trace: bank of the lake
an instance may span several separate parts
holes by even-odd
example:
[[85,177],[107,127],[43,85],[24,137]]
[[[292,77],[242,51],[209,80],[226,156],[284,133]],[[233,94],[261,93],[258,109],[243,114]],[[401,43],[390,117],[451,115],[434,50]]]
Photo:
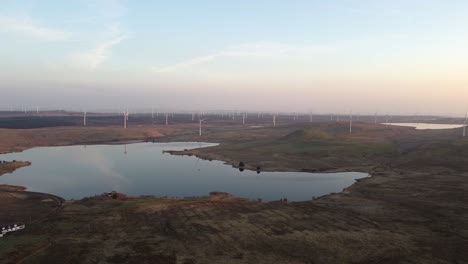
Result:
[[90,145],[34,148],[23,152],[1,155],[0,158],[9,159],[23,159],[32,161],[33,166],[22,169],[16,173],[0,177],[0,183],[24,186],[29,190],[54,194],[69,199],[78,199],[106,192],[115,191],[132,196],[150,195],[161,197],[194,197],[203,196],[213,191],[224,192],[242,198],[269,201],[285,198],[291,201],[301,201],[310,200],[330,193],[339,192],[354,183],[356,179],[367,177],[367,173],[349,172],[325,173],[295,172],[275,172],[267,171],[263,168],[253,171],[241,168],[234,168],[219,160],[206,161],[193,156],[175,156],[164,153],[168,150],[177,150],[202,149],[219,145],[211,143],[189,142],[171,143],[138,143],[118,145]]

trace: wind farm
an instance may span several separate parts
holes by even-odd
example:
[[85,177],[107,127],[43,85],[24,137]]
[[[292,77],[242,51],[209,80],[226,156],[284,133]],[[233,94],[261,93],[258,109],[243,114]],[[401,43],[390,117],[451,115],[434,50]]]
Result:
[[0,264],[55,263],[157,263],[161,264],[244,263],[267,264],[468,263],[468,138],[467,39],[468,3],[464,1],[338,1],[186,1],[182,4],[170,1],[43,1],[5,0],[0,12]]
[[[215,192],[210,195],[194,198],[160,198],[153,196],[139,198],[126,195],[123,189],[118,189],[108,198],[99,194],[83,200],[65,202],[67,208],[80,205],[87,207],[92,202],[97,213],[112,202],[124,205],[136,202],[136,206],[129,207],[133,218],[140,225],[145,225],[148,217],[153,217],[145,213],[139,213],[143,204],[159,207],[161,203],[168,204],[175,210],[185,210],[184,204],[188,203],[211,213],[214,205],[224,207],[223,212],[215,213],[221,216],[227,213],[247,214],[238,210],[240,206],[265,217],[268,210],[284,213],[294,210],[296,218],[286,217],[287,225],[274,224],[273,220],[259,222],[254,225],[281,230],[299,225],[309,226],[297,216],[305,217],[309,214],[299,208],[332,206],[336,210],[350,210],[361,218],[373,219],[380,227],[373,231],[379,238],[389,242],[399,238],[393,235],[382,238],[381,232],[388,232],[386,225],[373,211],[362,212],[358,208],[375,206],[375,199],[392,204],[392,209],[383,206],[381,214],[394,215],[394,210],[400,210],[400,217],[419,217],[417,209],[421,201],[412,200],[411,210],[395,207],[395,202],[407,205],[404,194],[406,189],[414,184],[426,190],[435,190],[428,177],[443,181],[447,186],[464,184],[463,178],[457,175],[465,170],[468,163],[450,161],[465,145],[466,116],[441,117],[421,114],[416,121],[412,116],[392,116],[392,122],[413,122],[451,125],[458,124],[457,128],[420,130],[410,127],[377,122],[377,114],[361,114],[358,122],[350,112],[348,119],[344,113],[321,113],[314,111],[313,120],[311,112],[289,114],[273,111],[261,114],[245,111],[227,115],[218,111],[206,111],[195,120],[194,111],[167,111],[163,116],[157,116],[153,113],[133,111],[129,119],[129,110],[119,113],[93,111],[79,112],[69,111],[43,110],[40,118],[31,113],[0,111],[0,134],[3,139],[0,145],[0,154],[21,151],[25,152],[34,147],[78,145],[124,144],[124,155],[129,158],[138,153],[132,144],[166,144],[173,142],[216,142],[220,145],[192,149],[164,150],[165,155],[177,157],[188,157],[195,156],[204,160],[219,160],[237,168],[241,161],[243,169],[266,173],[270,172],[333,173],[348,171],[366,172],[373,176],[349,186],[344,193],[329,194],[319,199],[312,198],[299,202],[282,202],[253,200]],[[23,223],[26,215],[47,222],[63,225],[69,220],[53,220],[42,215],[53,210],[62,217],[73,217],[74,225],[90,224],[97,225],[100,218],[96,215],[95,221],[80,217],[71,211],[52,208],[63,208],[64,202],[52,194],[41,194],[44,199],[52,199],[51,207],[37,207],[34,211],[26,210],[19,214],[11,212],[2,215]],[[155,209],[178,232],[184,232],[193,238],[188,229],[178,225],[178,217],[168,214],[173,211]],[[460,197],[461,193],[453,192],[442,199],[424,198],[425,206],[430,208]],[[366,222],[347,217],[348,224],[341,225],[341,229],[368,228]],[[24,191],[23,187],[6,187],[0,187],[0,196],[19,191],[32,198],[37,194]],[[186,221],[200,221],[209,226],[217,225],[217,218],[205,218],[198,214]],[[26,165],[34,169],[35,160],[31,163],[8,163],[10,173]],[[69,231],[61,228],[54,237],[65,243],[77,243],[72,241],[64,242],[63,238]],[[38,225],[27,223],[27,228],[13,235],[21,236],[31,229],[40,230]],[[456,218],[454,214],[443,219],[438,218],[440,228]],[[318,219],[328,219],[345,216],[330,212]],[[131,230],[130,221],[118,221],[117,226]],[[427,231],[407,232],[408,237],[420,237]],[[449,170],[450,178],[443,178],[435,171]],[[195,243],[189,247],[195,249],[208,249],[213,245],[199,246]],[[151,232],[170,237],[163,229],[156,229]],[[223,237],[233,237],[232,229],[225,229]],[[379,189],[378,199],[376,194],[359,196],[363,192],[372,192]],[[3,196],[5,203],[10,202],[23,206],[22,202],[10,200]],[[251,228],[250,223],[242,223],[241,230]],[[407,229],[412,224],[399,224],[397,228]],[[343,259],[352,256],[351,251],[344,251]],[[425,214],[427,219],[437,219],[435,214]],[[452,205],[464,207],[462,199]],[[246,240],[252,242],[260,238],[255,235]],[[389,185],[388,178],[400,182]],[[418,248],[407,244],[400,244],[406,248]],[[325,238],[324,242],[334,240],[333,236]],[[184,251],[177,251],[179,256],[185,255]],[[363,239],[358,231],[355,238]],[[425,243],[438,240],[436,236]],[[343,117],[336,120],[330,116]],[[357,197],[362,200],[355,205]],[[413,179],[410,183],[402,179]],[[252,256],[259,254],[249,251]],[[323,224],[322,228],[332,228]],[[139,231],[131,231],[136,236]],[[368,244],[369,249],[376,246]],[[468,159],[462,155],[461,160]]]

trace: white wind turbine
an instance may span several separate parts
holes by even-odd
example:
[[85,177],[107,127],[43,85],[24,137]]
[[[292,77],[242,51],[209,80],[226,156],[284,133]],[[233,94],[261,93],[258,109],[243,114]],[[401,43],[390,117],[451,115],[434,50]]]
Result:
[[152,106],[151,113],[152,119],[154,119],[154,106]]
[[201,138],[202,134],[202,122],[203,122],[207,119],[199,119],[199,135]]
[[124,122],[124,128],[127,128],[128,114],[129,116],[128,110],[127,108],[126,112],[123,112]]
[[350,117],[349,131],[350,135],[352,133],[352,129],[353,119],[352,111],[351,110]]
[[166,125],[169,125],[169,121],[168,118],[169,120],[169,115],[170,114],[166,113]]
[[245,113],[243,113],[242,120],[242,125],[244,126],[245,125],[245,121],[246,117]]
[[83,126],[86,126],[87,124],[87,113],[88,112],[84,111],[83,122]]
[[313,120],[313,112],[311,112],[310,115],[310,121],[312,124]]
[[375,112],[374,117],[374,124],[377,124],[377,112]]
[[273,126],[276,127],[276,113],[274,113],[273,116]]

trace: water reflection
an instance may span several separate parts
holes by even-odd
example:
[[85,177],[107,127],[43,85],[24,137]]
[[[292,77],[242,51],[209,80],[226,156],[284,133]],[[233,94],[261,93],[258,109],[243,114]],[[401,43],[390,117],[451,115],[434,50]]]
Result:
[[422,123],[382,123],[386,125],[401,126],[414,127],[414,128],[419,130],[430,129],[451,129],[460,128],[464,126],[460,124],[440,124]]
[[[212,191],[218,191],[227,192],[237,196],[254,199],[275,200],[286,197],[289,201],[310,200],[312,196],[318,196],[340,191],[353,183],[355,179],[367,176],[367,174],[353,172],[324,174],[319,173],[261,172],[260,166],[254,171],[246,170],[243,163],[238,170],[219,161],[211,162],[194,157],[165,155],[162,150],[179,150],[211,146],[217,144],[203,143],[139,143],[129,145],[98,145],[36,148],[24,152],[1,155],[0,159],[9,160],[26,160],[32,162],[32,166],[22,168],[11,174],[7,174],[0,177],[0,183],[25,186],[31,190],[56,194],[68,199],[72,198],[76,199],[114,190],[134,196],[147,195],[178,197],[189,197],[206,195]],[[122,147],[124,152],[122,156]]]

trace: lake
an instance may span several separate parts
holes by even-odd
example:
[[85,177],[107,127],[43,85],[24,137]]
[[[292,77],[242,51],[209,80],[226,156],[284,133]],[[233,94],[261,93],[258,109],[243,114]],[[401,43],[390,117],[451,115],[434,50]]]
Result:
[[[400,126],[414,127],[414,128],[419,130],[430,129],[450,129],[461,128],[464,126],[461,124],[440,124],[422,123],[388,123],[389,124],[387,125]],[[385,125],[388,124],[386,123],[382,123]]]
[[182,143],[137,143],[125,145],[102,145],[47,147],[34,148],[23,152],[0,155],[0,160],[13,160],[30,161],[33,165],[19,169],[12,174],[0,175],[0,184],[25,186],[31,191],[50,193],[69,199],[77,199],[114,190],[132,196],[148,195],[174,197],[206,196],[212,191],[226,192],[239,197],[254,199],[261,198],[266,201],[286,198],[291,201],[303,201],[334,192],[338,192],[354,183],[355,179],[367,177],[368,174],[355,172],[333,173],[277,172],[258,172],[246,170],[242,172],[220,161],[208,161],[199,159],[193,156],[179,156],[163,153],[164,150],[179,150],[213,146],[218,144],[207,143],[186,142]]

